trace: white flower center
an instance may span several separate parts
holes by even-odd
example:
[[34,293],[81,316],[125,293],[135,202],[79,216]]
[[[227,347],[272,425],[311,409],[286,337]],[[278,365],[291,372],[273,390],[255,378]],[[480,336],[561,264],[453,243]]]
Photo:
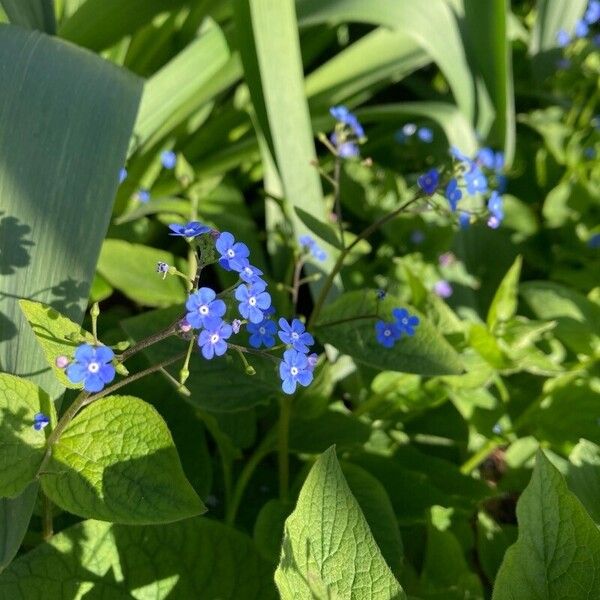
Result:
[[231,248],[227,250],[227,255],[230,259],[231,258],[235,257],[235,251]]
[[261,327],[259,328],[259,332],[261,335],[265,335],[266,331],[265,327]]
[[99,363],[95,361],[91,361],[88,365],[88,371],[93,374],[98,372],[100,368],[100,364]]
[[216,344],[219,340],[220,338],[219,334],[215,333],[211,336],[210,340],[212,344]]
[[299,371],[297,367],[293,366],[290,368],[290,372],[292,376],[296,376],[297,375]]
[[298,340],[299,338],[299,334],[296,332],[292,332],[291,334],[291,338],[294,340]]
[[200,305],[199,311],[201,315],[206,315],[209,313],[209,309],[207,305],[202,305],[201,307]]
[[403,318],[401,321],[402,324],[404,325],[408,325],[408,318]]
[[253,296],[251,296],[248,300],[249,305],[251,306],[255,306],[256,304],[256,298]]
[[389,329],[385,329],[387,330],[384,330],[384,336],[386,336],[386,337],[391,335],[391,331]]
[[188,236],[192,235],[193,234],[195,230],[191,228],[186,228],[184,231],[185,235]]

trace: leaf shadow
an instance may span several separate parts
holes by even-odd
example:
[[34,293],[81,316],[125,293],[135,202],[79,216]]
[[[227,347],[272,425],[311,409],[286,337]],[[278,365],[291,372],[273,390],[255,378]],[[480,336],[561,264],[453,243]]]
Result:
[[29,248],[36,244],[31,240],[26,239],[31,233],[31,228],[29,225],[22,223],[14,216],[4,216],[5,212],[0,212],[0,275],[13,275],[17,270],[28,266],[31,260]]

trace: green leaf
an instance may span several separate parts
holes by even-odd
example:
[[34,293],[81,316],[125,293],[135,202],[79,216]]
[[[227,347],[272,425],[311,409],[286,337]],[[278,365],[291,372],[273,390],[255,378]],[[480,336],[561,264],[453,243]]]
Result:
[[512,318],[516,312],[518,300],[518,287],[522,263],[522,257],[518,256],[513,264],[506,274],[499,286],[493,299],[487,314],[487,325],[492,332],[499,322],[505,322]]
[[[273,361],[257,356],[247,356],[249,363],[255,367],[257,373],[253,376],[247,375],[239,357],[232,352],[228,352],[225,356],[208,361],[197,353],[193,354],[189,367],[190,375],[186,384],[192,393],[191,397],[187,399],[192,405],[205,410],[223,412],[246,410],[258,404],[266,404],[274,396],[281,393],[280,382]],[[183,316],[181,307],[173,307],[169,309],[152,311],[124,320],[121,324],[126,333],[136,342],[159,329],[167,326]],[[185,351],[188,345],[186,341],[172,337],[144,350],[145,356],[154,364]],[[178,366],[166,368],[168,372],[178,379]]]
[[11,23],[32,29],[37,29],[52,35],[56,32],[56,22],[54,12],[54,5],[53,0],[1,0],[0,3],[4,9]]
[[[215,94],[220,90],[212,85],[215,78],[220,80],[220,73],[230,58],[230,51],[222,30],[213,22],[203,33],[149,79],[146,85],[135,128],[135,139],[138,147],[152,144],[188,118]],[[227,77],[224,81],[226,89],[238,76],[234,72],[235,78]],[[113,15],[103,7],[102,11],[114,19]]]
[[402,599],[407,597],[391,572],[373,538],[366,521],[342,474],[333,447],[322,454],[312,468],[301,490],[295,510],[286,521],[280,563],[275,574],[275,580],[282,599],[344,598],[369,599]]
[[364,422],[350,415],[343,414],[339,412],[328,411],[316,419],[306,420],[298,417],[291,422],[289,445],[291,451],[301,453],[317,454],[323,452],[333,444],[343,449],[366,443],[370,437],[371,428]]
[[[0,308],[0,370],[25,375],[43,388],[54,400],[64,389],[46,366],[45,359],[17,303],[17,298],[31,298],[51,304],[76,322],[81,322],[100,247],[107,228],[118,180],[117,174],[124,161],[141,93],[141,81],[97,57],[55,38],[5,25],[0,28],[0,54],[3,58],[0,104],[3,108],[2,125],[0,129],[0,196],[2,200],[0,219],[0,237],[2,244],[0,267],[2,298]],[[21,499],[2,502],[0,520],[3,525],[0,565],[6,565],[16,553],[33,508],[37,486],[31,486]]]
[[128,396],[110,396],[96,401],[76,416],[66,428],[52,449],[52,455],[41,476],[42,488],[51,500],[65,510],[87,518],[96,518],[124,524],[150,524],[170,522],[201,514],[205,508],[184,475],[171,435],[165,423],[153,407],[139,399]]
[[557,337],[575,352],[591,355],[600,348],[600,307],[581,294],[565,286],[549,281],[532,281],[521,284],[519,289],[520,293],[537,318],[544,320],[555,320],[557,325],[554,331]]
[[395,575],[398,576],[402,567],[404,551],[397,520],[390,500],[385,489],[379,481],[367,471],[356,465],[349,463],[342,463],[341,467],[350,491],[358,503],[374,538],[387,564]]
[[149,22],[158,13],[174,9],[184,4],[185,0],[130,0],[123,2],[119,0],[86,0],[72,16],[63,22],[59,30],[60,36],[76,44],[94,50],[99,51],[114,45],[122,38],[133,33],[142,26]]
[[262,507],[257,517],[254,525],[253,536],[256,545],[261,555],[272,564],[276,565],[278,561],[280,553],[285,521],[289,515],[293,507],[289,506],[278,499],[271,499]]
[[[425,3],[398,2],[394,0],[372,0],[367,3],[362,0],[333,0],[327,3],[320,0],[299,0],[297,3],[298,19],[301,25],[312,25],[324,23],[359,22],[385,26],[405,33],[413,38],[438,65],[448,80],[457,103],[469,121],[473,121],[475,113],[475,86],[465,54],[457,21],[451,9],[444,0],[431,0]],[[444,31],[444,36],[431,35],[432,31]]]
[[534,22],[534,25],[530,41],[529,52],[534,55],[558,47],[556,36],[560,29],[565,29],[568,33],[572,33],[576,22],[582,17],[588,2],[585,0],[570,0],[568,3],[561,0],[538,0],[537,5],[537,17]]
[[516,526],[508,524],[497,524],[487,513],[480,511],[477,516],[477,546],[478,559],[485,574],[490,581],[494,581],[496,577],[507,549],[516,541],[518,530]]
[[567,475],[567,481],[570,489],[579,499],[597,525],[600,525],[600,506],[598,502],[600,495],[600,447],[592,442],[582,439],[575,447],[569,456],[570,463]]
[[0,497],[13,497],[21,493],[34,480],[45,453],[46,437],[44,430],[37,431],[32,427],[35,413],[42,412],[49,416],[53,423],[56,419],[54,406],[47,394],[30,381],[0,372]]
[[145,306],[162,307],[184,303],[187,296],[187,289],[183,279],[175,276],[169,276],[164,279],[156,271],[156,262],[164,262],[170,265],[175,265],[176,259],[174,255],[167,251],[161,250],[138,244],[132,244],[123,240],[113,239],[106,239],[103,245],[98,264],[98,271],[110,285],[117,289],[134,301]]
[[468,40],[469,58],[476,63],[487,88],[495,113],[490,136],[490,143],[503,148],[507,165],[512,163],[515,147],[516,127],[513,84],[511,43],[507,33],[508,21],[511,14],[510,3],[506,0],[490,0],[483,2],[476,0],[464,0],[465,15],[464,32]]
[[89,343],[95,343],[92,335],[53,308],[40,302],[23,299],[19,301],[19,305],[37,340],[42,349],[46,360],[56,378],[62,386],[74,389],[81,389],[84,384],[74,384],[66,377],[65,370],[57,367],[55,363],[57,357],[62,356],[72,358],[76,347],[82,342],[71,339],[71,336],[77,336]]
[[518,502],[517,509],[519,532],[517,541],[507,552],[495,582],[493,600],[512,600],[516,598],[537,598],[544,600],[567,598],[589,598],[600,597],[600,533],[592,520],[575,496],[569,491],[561,475],[542,452],[538,451],[535,468],[530,482]]
[[[459,357],[453,349],[425,318],[419,315],[420,322],[413,337],[403,337],[391,348],[383,348],[377,341],[375,335],[375,323],[377,319],[372,317],[377,314],[381,319],[391,321],[392,309],[401,305],[398,300],[390,296],[381,301],[376,298],[376,291],[354,291],[345,294],[324,309],[315,328],[315,333],[322,343],[328,343],[334,346],[341,352],[347,354],[358,361],[381,370],[401,371],[426,375],[457,374],[463,372]],[[366,316],[370,318],[356,318]]]
[[[303,70],[294,0],[235,0],[233,4],[237,36],[246,78],[260,130],[266,141],[270,154],[276,165],[283,189],[285,211],[293,226],[295,238],[310,232],[295,213],[294,209],[300,207],[319,221],[327,222],[327,214],[318,173],[313,164],[316,158],[311,122],[304,87]],[[321,241],[329,255],[323,264],[323,269],[331,269],[335,260],[335,249]],[[323,280],[311,283],[311,289],[319,291]],[[336,279],[333,293],[340,285]]]
[[245,535],[218,522],[203,518],[195,518],[178,523],[141,527],[134,527],[87,520],[62,531],[20,558],[0,576],[0,597],[12,600],[30,600],[35,597],[56,600],[71,600],[75,598],[109,598],[113,600],[150,599],[155,600],[199,598],[230,600],[271,600],[276,598],[270,565],[261,559],[252,541]]

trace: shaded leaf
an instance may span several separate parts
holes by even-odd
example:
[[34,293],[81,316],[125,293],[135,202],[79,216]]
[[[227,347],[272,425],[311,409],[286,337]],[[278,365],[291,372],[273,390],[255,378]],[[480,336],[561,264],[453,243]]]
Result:
[[506,274],[499,286],[493,299],[487,314],[487,322],[489,329],[493,331],[498,323],[506,322],[514,316],[516,312],[518,300],[518,290],[519,280],[521,272],[522,259],[519,255],[513,264]]
[[165,423],[153,407],[139,399],[128,396],[109,396],[96,401],[76,416],[66,428],[52,448],[51,458],[41,476],[42,487],[50,499],[63,509],[87,518],[98,518],[123,524],[151,524],[175,521],[202,513],[205,507],[185,477],[170,433]]
[[37,29],[52,35],[56,32],[56,22],[54,12],[54,5],[53,0],[1,0],[2,6],[11,23],[32,29]]

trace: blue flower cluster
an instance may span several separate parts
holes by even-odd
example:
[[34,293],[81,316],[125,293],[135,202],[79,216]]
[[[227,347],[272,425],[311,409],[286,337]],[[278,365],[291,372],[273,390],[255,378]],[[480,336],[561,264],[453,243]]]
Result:
[[413,123],[408,123],[395,133],[394,138],[398,143],[406,143],[408,139],[416,135],[416,136],[421,142],[428,143],[432,143],[434,136],[433,131],[427,127],[418,127]]
[[392,312],[394,319],[392,322],[386,322],[382,320],[378,320],[375,324],[376,339],[378,343],[387,348],[392,348],[399,339],[404,335],[411,338],[415,333],[415,327],[417,327],[420,321],[416,315],[411,315],[407,309],[403,308],[395,308]]
[[[503,174],[504,166],[504,156],[502,152],[496,152],[487,147],[481,148],[475,157],[471,158],[462,153],[457,147],[451,147],[450,153],[457,163],[454,169],[454,176],[447,182],[444,193],[452,212],[459,212],[459,222],[462,227],[467,227],[470,222],[469,214],[458,209],[458,205],[465,193],[470,196],[491,192],[487,204],[487,208],[489,213],[488,226],[495,229],[499,226],[504,218],[503,202],[501,194],[505,187],[506,180]],[[417,178],[417,183],[421,190],[428,195],[434,194],[440,186],[440,172],[434,168]],[[493,186],[499,189],[491,189]]]
[[56,364],[66,366],[66,375],[70,382],[77,384],[83,383],[83,388],[86,392],[95,393],[100,391],[115,378],[115,368],[112,363],[114,357],[114,353],[112,349],[106,346],[100,345],[93,345],[85,343],[76,348],[73,361],[65,365],[62,357],[58,357]]
[[338,155],[342,158],[350,158],[359,156],[359,150],[358,143],[364,139],[365,135],[364,129],[355,114],[350,111],[346,106],[334,106],[330,108],[330,114],[338,123],[336,131],[331,134],[329,139],[331,143],[335,148]]
[[307,386],[313,381],[313,371],[317,361],[317,354],[309,354],[310,346],[314,344],[314,340],[311,334],[306,332],[304,324],[299,319],[294,319],[290,322],[280,317],[278,336],[283,343],[288,345],[288,349],[284,352],[283,359],[280,365],[279,371],[282,382],[282,388],[285,393],[291,394],[295,392],[297,384]]
[[[589,33],[590,27],[600,21],[600,0],[590,0],[583,18],[577,21],[573,33],[574,39],[587,37]],[[562,48],[570,44],[572,37],[565,29],[560,29],[556,35],[556,41],[558,46]]]

